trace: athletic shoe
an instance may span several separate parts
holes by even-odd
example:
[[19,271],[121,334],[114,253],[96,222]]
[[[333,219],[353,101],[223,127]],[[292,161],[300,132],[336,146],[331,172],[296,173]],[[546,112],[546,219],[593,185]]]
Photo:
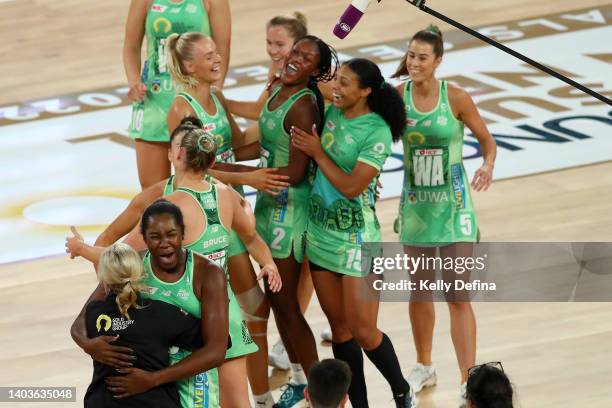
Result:
[[410,391],[406,393],[398,396],[394,397],[396,408],[416,408],[416,398],[413,390],[411,386]]
[[460,403],[459,408],[466,408],[467,406],[467,398],[466,394],[467,390],[467,383],[462,383],[460,387]]
[[300,385],[288,383],[285,387],[278,401],[274,406],[274,408],[288,408],[293,407],[305,401],[304,392],[307,384]]
[[411,389],[416,393],[420,392],[423,388],[436,385],[437,381],[437,377],[435,369],[432,365],[428,366],[424,366],[423,364],[418,363],[408,376],[407,380],[410,385]]
[[289,370],[290,366],[289,358],[283,343],[280,338],[273,346],[268,355],[268,364],[281,370]]
[[330,328],[327,328],[321,332],[320,336],[322,340],[328,342],[332,342],[332,333]]

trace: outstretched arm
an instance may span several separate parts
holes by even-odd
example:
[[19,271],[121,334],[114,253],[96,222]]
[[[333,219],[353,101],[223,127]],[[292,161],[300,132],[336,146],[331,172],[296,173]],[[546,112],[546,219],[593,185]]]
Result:
[[163,180],[153,185],[141,192],[132,199],[127,207],[100,235],[96,240],[94,245],[103,247],[111,245],[130,232],[138,223],[144,211],[149,205],[162,196],[167,180]]

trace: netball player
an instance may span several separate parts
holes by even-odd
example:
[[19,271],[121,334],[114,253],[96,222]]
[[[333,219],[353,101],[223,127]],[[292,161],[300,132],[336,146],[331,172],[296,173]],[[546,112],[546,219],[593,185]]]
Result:
[[290,139],[289,131],[294,126],[306,127],[321,126],[324,100],[317,87],[317,80],[327,81],[333,78],[337,64],[336,52],[316,36],[307,36],[297,41],[285,62],[285,66],[277,84],[275,84],[260,116],[259,123],[261,138],[256,147],[260,152],[260,167],[277,167],[279,174],[289,175],[291,187],[274,197],[264,194],[258,194],[255,212],[258,231],[270,247],[283,279],[283,289],[277,294],[269,293],[278,328],[292,364],[292,378],[279,401],[280,408],[292,406],[303,399],[303,390],[306,385],[306,378],[304,374],[317,359],[316,347],[312,333],[300,309],[297,294],[297,289],[303,257],[303,234],[305,230],[308,192],[310,188],[308,177],[309,158],[289,143]]
[[[442,60],[443,52],[442,34],[437,27],[431,25],[428,29],[417,32],[411,39],[407,53],[394,75],[398,77],[409,75],[410,80],[397,87],[404,100],[408,123],[406,132],[402,139],[405,159],[404,184],[399,213],[399,234],[406,253],[412,256],[434,257],[438,247],[442,258],[473,256],[473,243],[478,241],[478,227],[470,193],[470,185],[462,160],[464,125],[470,129],[480,144],[484,161],[473,177],[471,187],[476,191],[484,191],[490,186],[496,155],[496,144],[468,93],[456,86],[436,78],[435,73]],[[426,386],[435,385],[437,380],[431,357],[435,312],[431,301],[410,301],[409,312],[417,355],[417,365],[409,376],[409,381],[416,393]],[[465,390],[468,368],[474,366],[476,350],[476,321],[468,297],[463,301],[448,301],[451,324],[451,335],[460,369],[462,405],[465,405]],[[434,279],[435,271],[422,269],[415,276],[419,279]],[[454,271],[446,271],[446,276],[453,281],[457,276]],[[423,194],[434,191],[439,194]],[[462,273],[464,280],[469,276]]]
[[[305,16],[299,12],[295,12],[292,17],[278,16],[271,18],[266,25],[266,51],[271,61],[268,73],[268,83],[256,101],[243,101],[227,100],[228,108],[234,114],[250,119],[258,119],[270,94],[270,89],[277,83],[285,63],[286,58],[297,40],[307,35],[307,25]],[[298,294],[301,311],[304,315],[313,293],[313,288],[308,263],[303,262],[298,287]],[[280,369],[289,369],[291,364],[281,339],[279,339],[270,350],[268,359],[270,364]],[[259,122],[251,125],[245,132],[245,143],[248,144],[260,140]],[[327,100],[331,98],[328,83],[319,82],[318,86]]]
[[[143,189],[170,176],[170,165],[166,160],[169,138],[169,134],[166,128],[166,117],[175,92],[168,71],[164,54],[164,47],[167,37],[174,33],[178,34],[193,31],[212,37],[218,43],[221,56],[219,86],[221,86],[229,65],[231,26],[230,10],[228,0],[131,0],[126,24],[123,59],[129,87],[128,98],[133,102],[132,117],[129,129],[129,135],[136,140],[135,144],[139,179]],[[141,64],[141,48],[145,36],[147,44],[146,61]]]
[[310,199],[310,208],[306,239],[306,254],[311,264],[312,277],[318,299],[331,327],[334,357],[347,362],[351,368],[352,378],[349,395],[352,406],[358,408],[369,406],[364,375],[362,349],[388,382],[398,407],[415,407],[414,394],[403,376],[392,344],[388,337],[377,328],[378,300],[369,301],[361,294],[365,278],[361,270],[361,243],[366,242],[381,242],[381,234],[374,207],[376,183],[386,158],[390,155],[392,141],[399,139],[405,128],[405,112],[401,98],[395,89],[385,82],[378,67],[367,59],[352,59],[342,65],[333,87],[333,104],[327,110],[320,140],[314,126],[306,131],[297,127],[292,128],[292,143],[312,158],[318,165]]
[[[228,187],[222,184],[212,184],[203,179],[203,174],[214,161],[216,150],[214,139],[200,128],[188,125],[177,128],[172,136],[172,149],[170,155],[174,166],[181,178],[176,191],[166,197],[180,206],[189,224],[185,237],[186,247],[214,259],[226,267],[230,226],[235,229],[255,258],[263,266],[260,276],[267,275],[271,291],[280,290],[280,281],[277,270],[266,245],[255,231],[251,213],[247,203]],[[247,355],[257,350],[242,319],[241,312],[231,289],[228,285],[230,300],[230,334],[234,340],[227,354],[228,361],[220,367],[221,399],[228,405],[238,399],[237,406],[248,400],[246,383],[242,384],[238,379],[246,377],[244,362],[241,356]],[[95,261],[88,248],[77,239],[68,239],[68,249],[75,255],[80,255]],[[133,231],[126,241],[137,248],[143,247],[138,234]],[[252,297],[252,302],[261,302],[261,298]],[[170,193],[174,187],[169,183]]]
[[[176,35],[169,36],[166,45],[166,52],[169,70],[173,79],[180,87],[181,91],[172,103],[167,119],[168,129],[175,129],[184,117],[195,116],[204,124],[204,130],[214,136],[217,147],[215,168],[228,163],[236,163],[233,147],[242,143],[243,134],[231,115],[227,113],[224,97],[218,89],[210,86],[219,78],[220,57],[213,40],[198,33],[187,33],[180,36]],[[249,367],[251,387],[257,400],[264,398],[271,404],[272,398],[269,392],[267,377],[267,321],[269,307],[261,295],[261,291],[255,279],[255,275],[248,253],[236,233],[232,233],[228,252],[230,279],[234,289],[242,299],[242,303],[250,302],[250,298],[256,299],[261,309],[258,318],[255,312],[246,316],[256,337],[259,348],[259,354],[249,358]],[[243,195],[241,179],[249,177],[248,173],[227,174],[210,169],[209,173],[235,185],[236,190]],[[249,312],[249,307],[245,304],[244,310]]]
[[[224,271],[215,263],[182,248],[181,241],[184,229],[182,215],[179,208],[167,202],[159,202],[148,208],[143,217],[142,229],[145,234],[146,247],[150,250],[145,259],[146,275],[142,283],[149,287],[149,293],[141,292],[144,296],[179,307],[201,320],[203,346],[179,362],[174,359],[177,354],[171,354],[170,358],[176,363],[157,371],[145,371],[137,367],[147,362],[146,356],[138,346],[151,347],[155,340],[130,331],[118,331],[119,339],[106,336],[88,338],[87,330],[91,331],[94,326],[91,321],[85,322],[86,309],[91,314],[91,308],[86,304],[71,328],[72,337],[81,348],[101,363],[117,367],[122,376],[106,378],[108,389],[118,399],[128,398],[148,391],[167,383],[177,381],[181,406],[187,408],[202,406],[201,401],[208,407],[219,407],[218,384],[215,368],[222,363],[228,346],[228,317],[226,283]],[[124,346],[131,339],[139,343],[128,343],[135,351],[135,358],[127,358],[124,347],[108,345],[114,341]],[[100,284],[87,302],[104,297],[104,289]],[[158,329],[170,334],[176,329],[163,326],[157,321]],[[105,258],[101,257],[99,276],[105,276]],[[124,325],[134,325],[134,331],[141,330],[135,314],[133,324],[123,321]],[[123,281],[122,289],[133,283]],[[131,397],[125,404],[133,406]],[[168,325],[181,325],[179,320]],[[97,323],[102,327],[102,320],[97,319]],[[127,293],[134,300],[134,293]],[[120,300],[119,305],[126,305]]]

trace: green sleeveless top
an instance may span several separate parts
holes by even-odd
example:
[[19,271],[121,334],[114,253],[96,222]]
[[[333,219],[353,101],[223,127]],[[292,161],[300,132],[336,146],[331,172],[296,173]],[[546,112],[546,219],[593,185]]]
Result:
[[[147,286],[147,290],[142,292],[142,296],[172,304],[184,310],[197,318],[201,318],[201,304],[193,289],[193,269],[194,265],[193,252],[187,248],[186,255],[185,271],[178,281],[171,283],[160,280],[154,273],[151,266],[150,252],[146,251],[143,261],[145,272],[143,284]],[[182,408],[191,408],[202,407],[215,408],[219,406],[219,386],[217,369],[212,369],[194,376],[176,381]],[[171,347],[170,352],[170,364],[175,364],[189,355],[189,351]]]
[[208,114],[196,100],[192,96],[185,92],[180,92],[177,96],[183,98],[187,101],[203,124],[203,129],[207,132],[214,136],[217,147],[217,151],[216,160],[221,163],[235,163],[235,156],[231,145],[232,139],[232,133],[230,124],[228,119],[227,114],[220,101],[213,91],[211,94],[217,112],[213,115]]
[[404,98],[407,114],[407,129],[402,139],[404,152],[404,183],[400,206],[399,229],[401,243],[428,246],[435,246],[457,242],[476,242],[478,233],[478,229],[470,192],[470,185],[463,164],[463,150],[464,124],[455,118],[448,97],[447,81],[439,81],[439,97],[437,105],[429,112],[419,112],[414,103],[412,97],[412,82],[408,81],[405,86]]
[[217,190],[215,185],[210,182],[208,191],[197,191],[186,188],[179,188],[174,191],[187,193],[197,202],[201,209],[205,220],[205,225],[203,231],[197,240],[185,246],[187,248],[205,256],[209,259],[215,261],[221,266],[228,277],[227,268],[227,257],[230,233],[221,222],[218,210]]
[[151,265],[150,253],[147,251],[143,259],[145,271],[145,277],[143,283],[148,287],[148,291],[143,292],[143,296],[175,305],[196,317],[201,319],[201,313],[200,302],[193,290],[193,252],[187,248],[186,253],[186,258],[185,271],[182,277],[176,282],[170,283],[160,280],[153,272]]
[[132,119],[129,128],[129,136],[149,141],[164,142],[170,141],[166,123],[166,117],[175,94],[175,89],[168,71],[164,48],[168,36],[174,33],[198,32],[211,37],[211,29],[207,13],[201,0],[154,0],[147,14],[145,22],[146,50],[146,59],[143,64],[141,80],[148,87],[144,100],[133,104]]
[[[255,207],[256,227],[259,234],[269,246],[274,258],[283,259],[289,256],[293,251],[295,259],[301,262],[303,258],[303,236],[306,228],[308,205],[308,198],[310,194],[310,182],[307,175],[301,182],[282,191],[279,195],[275,196],[261,192],[258,193]],[[297,100],[306,95],[315,98],[314,92],[306,88],[298,91],[271,112],[268,105],[278,94],[282,87],[278,85],[272,92],[265,105],[259,117],[261,155],[259,167],[276,168],[289,166],[291,139],[284,126],[285,117]]]
[[175,190],[190,195],[199,205],[204,216],[205,222],[204,230],[197,240],[184,247],[202,255],[220,265],[226,274],[227,282],[227,291],[229,302],[228,310],[229,326],[229,332],[231,340],[231,344],[226,353],[227,359],[246,355],[257,351],[258,347],[254,342],[248,330],[238,303],[230,284],[228,269],[229,248],[231,243],[231,233],[221,223],[218,210],[217,188],[212,182],[208,191],[197,191],[186,188],[179,188]]

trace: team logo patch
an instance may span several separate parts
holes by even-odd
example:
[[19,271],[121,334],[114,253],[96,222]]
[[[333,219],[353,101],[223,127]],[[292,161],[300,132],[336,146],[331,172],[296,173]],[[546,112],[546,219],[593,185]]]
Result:
[[161,80],[153,80],[151,87],[151,91],[156,94],[160,93],[161,91]]
[[423,122],[423,127],[430,127],[432,123],[432,121],[431,120],[427,120]]
[[185,9],[186,12],[192,14],[196,12],[197,10],[197,6],[194,4],[189,4]]
[[171,32],[170,31],[172,27],[172,24],[167,18],[161,17],[154,21],[153,26],[155,32],[158,33],[162,31],[165,33]]
[[326,125],[328,129],[332,130],[332,132],[335,128],[336,127],[334,122],[332,120],[328,120]]
[[170,297],[171,295],[171,291],[167,290],[166,290],[162,292],[161,291],[161,295],[166,297]]
[[152,11],[155,12],[159,12],[163,13],[167,8],[168,7],[163,5],[157,4],[153,4],[151,8]]
[[180,289],[177,294],[179,298],[183,299],[184,300],[188,298],[189,297],[189,293],[184,289]]
[[406,122],[407,127],[412,127],[416,126],[416,125],[418,121],[415,119],[407,119]]
[[441,126],[446,126],[448,122],[448,118],[445,116],[438,116],[436,123]]

